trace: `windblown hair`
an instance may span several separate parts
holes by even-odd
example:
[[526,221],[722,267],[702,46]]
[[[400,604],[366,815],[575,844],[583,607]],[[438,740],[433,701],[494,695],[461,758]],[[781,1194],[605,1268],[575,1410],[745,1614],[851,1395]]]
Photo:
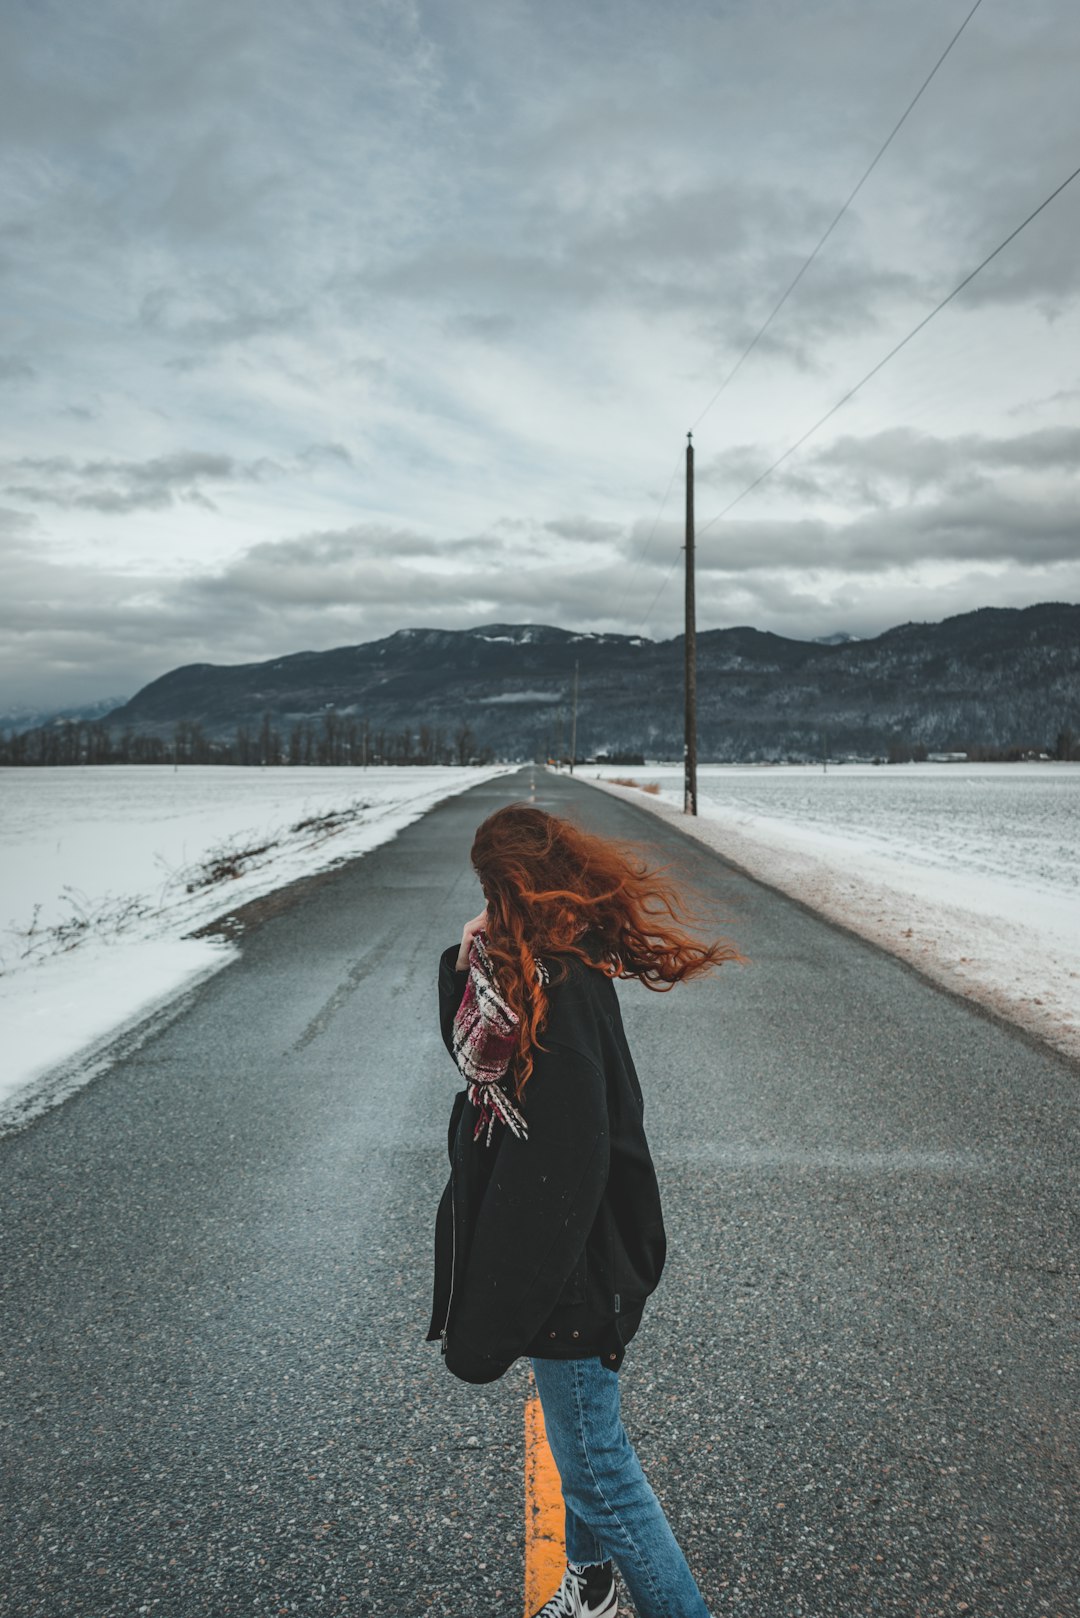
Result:
[[[651,867],[647,850],[635,842],[600,837],[528,803],[517,802],[496,810],[477,828],[470,856],[487,900],[487,947],[506,999],[519,1018],[518,1041],[509,1070],[519,1100],[534,1066],[532,1054],[547,1019],[548,997],[533,968],[533,956],[573,956],[610,977],[636,978],[653,991],[666,991],[685,979],[701,976],[723,962],[745,959],[728,941],[700,942],[685,929],[697,922],[668,866]],[[567,977],[567,963],[557,961],[552,984]]]

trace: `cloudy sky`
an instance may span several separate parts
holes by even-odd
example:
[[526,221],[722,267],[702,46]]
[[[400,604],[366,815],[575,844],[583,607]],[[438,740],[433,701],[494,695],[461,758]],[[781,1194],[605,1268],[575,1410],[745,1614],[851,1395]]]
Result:
[[906,124],[762,341],[714,404],[716,391],[970,9],[971,0],[545,0],[212,0],[8,0],[0,19],[0,708],[123,695],[180,662],[236,662],[372,639],[404,626],[533,621],[665,637],[681,631],[682,451],[696,422],[699,628],[748,623],[798,637],[880,629],[978,607],[1080,599],[1080,180],[1068,188],[951,306],[759,488],[719,522],[711,519],[822,414],[1080,163],[1080,9],[1071,0],[983,1]]

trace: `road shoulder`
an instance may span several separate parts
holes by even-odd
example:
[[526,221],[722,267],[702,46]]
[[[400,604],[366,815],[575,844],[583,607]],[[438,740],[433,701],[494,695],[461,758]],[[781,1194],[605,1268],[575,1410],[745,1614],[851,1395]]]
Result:
[[696,843],[710,848],[741,875],[787,898],[840,929],[897,958],[924,979],[985,1016],[1018,1031],[1080,1073],[1080,1027],[1070,1012],[1068,995],[1077,974],[1066,960],[1055,962],[1045,984],[1035,983],[1022,966],[1038,951],[1045,954],[1045,943],[1033,933],[1026,939],[1021,928],[996,926],[991,919],[941,903],[928,919],[925,908],[891,888],[842,871],[824,859],[778,851],[751,830],[735,830],[707,816],[691,816],[644,791],[576,771],[574,779],[636,805]]

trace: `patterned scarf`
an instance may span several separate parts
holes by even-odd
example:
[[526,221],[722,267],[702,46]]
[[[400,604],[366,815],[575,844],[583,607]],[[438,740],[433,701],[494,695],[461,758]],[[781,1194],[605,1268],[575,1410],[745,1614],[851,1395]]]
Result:
[[[478,1139],[486,1124],[489,1147],[496,1116],[519,1138],[527,1139],[527,1122],[500,1086],[515,1049],[520,1018],[508,1004],[500,988],[492,961],[485,946],[483,931],[473,934],[469,955],[469,975],[464,994],[453,1024],[452,1055],[467,1083],[468,1098],[480,1111],[473,1138]],[[546,966],[533,957],[538,981],[545,984],[550,980]]]

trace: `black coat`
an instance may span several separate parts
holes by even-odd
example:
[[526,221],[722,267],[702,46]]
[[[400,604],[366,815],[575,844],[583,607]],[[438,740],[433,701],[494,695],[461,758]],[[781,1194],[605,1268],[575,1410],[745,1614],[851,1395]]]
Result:
[[[518,1357],[563,1358],[597,1357],[616,1372],[664,1267],[666,1243],[658,1185],[644,1130],[642,1093],[624,1033],[617,993],[609,977],[568,955],[569,977],[548,987],[549,1013],[520,1106],[529,1127],[524,1141],[496,1119],[489,1146],[472,1136],[479,1114],[463,1088],[454,1099],[447,1138],[451,1172],[436,1215],[433,1309],[426,1340],[441,1339],[448,1369],[466,1383],[496,1381]],[[448,1051],[468,972],[456,970],[457,944],[441,955],[438,978],[440,1026]]]

